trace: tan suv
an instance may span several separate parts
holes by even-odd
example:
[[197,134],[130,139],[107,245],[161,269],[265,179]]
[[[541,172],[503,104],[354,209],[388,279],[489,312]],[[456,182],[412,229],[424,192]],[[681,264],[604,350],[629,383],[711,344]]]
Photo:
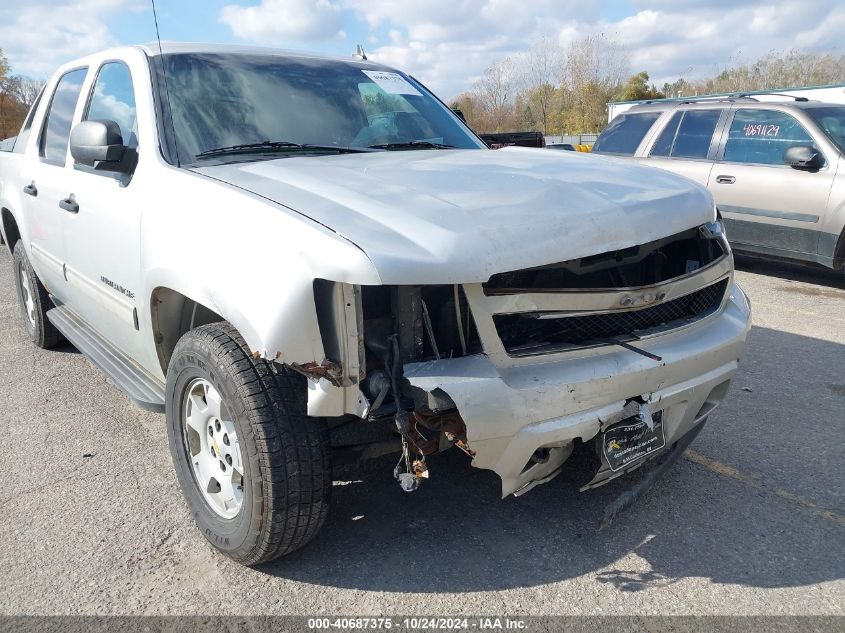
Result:
[[781,101],[761,101],[753,97],[740,95],[722,99],[659,101],[637,105],[614,119],[598,137],[592,152],[633,158],[645,164],[678,173],[708,187],[727,226],[728,236],[735,250],[757,255],[795,259],[842,270],[845,253],[845,106],[789,97]]

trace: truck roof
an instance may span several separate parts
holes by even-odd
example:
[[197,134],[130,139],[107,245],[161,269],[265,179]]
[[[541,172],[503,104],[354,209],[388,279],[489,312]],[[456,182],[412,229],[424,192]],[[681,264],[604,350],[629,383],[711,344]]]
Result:
[[136,45],[135,48],[139,48],[151,57],[163,54],[194,53],[223,54],[270,55],[291,58],[329,60],[340,62],[359,64],[378,69],[394,70],[390,67],[368,60],[364,60],[351,56],[326,55],[318,53],[277,48],[234,44],[222,44],[195,42],[185,42],[163,41],[159,43],[154,41],[143,44]]
[[162,41],[159,48],[159,42],[154,42],[113,47],[68,61],[57,68],[58,72],[84,64],[96,63],[107,58],[116,58],[140,51],[149,57],[156,57],[160,55],[187,53],[241,55],[265,55],[293,59],[309,59],[351,64],[361,68],[396,72],[395,68],[369,60],[357,58],[352,55],[347,56],[327,55],[305,51],[290,50],[278,48],[231,44],[220,44],[196,42],[184,42]]

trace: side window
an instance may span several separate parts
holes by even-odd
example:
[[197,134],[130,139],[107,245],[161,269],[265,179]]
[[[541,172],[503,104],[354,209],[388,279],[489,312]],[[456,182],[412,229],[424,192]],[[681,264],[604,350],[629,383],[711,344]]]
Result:
[[702,159],[707,157],[713,134],[722,112],[721,108],[716,110],[689,110],[675,114],[672,120],[660,135],[651,152],[650,156],[669,156],[677,158],[695,158]]
[[672,157],[685,158],[706,158],[716,126],[721,115],[722,110],[692,110],[685,112],[679,128],[671,154]]
[[123,62],[107,62],[100,69],[92,90],[88,107],[82,120],[109,120],[114,121],[119,125],[124,144],[133,147],[137,146],[136,127],[136,107],[131,74],[128,67]]
[[24,153],[27,142],[29,138],[35,113],[39,105],[44,92],[43,89],[38,95],[27,116],[17,137],[16,137],[12,151],[15,153]]
[[633,155],[645,135],[660,115],[660,111],[636,114],[622,114],[613,119],[610,123],[602,132],[593,147],[592,152],[626,155]]
[[65,163],[72,120],[84,79],[87,73],[87,67],[68,72],[61,77],[54,92],[41,137],[40,148],[40,155],[46,160],[63,166]]
[[777,111],[749,109],[741,109],[736,111],[729,133],[723,160],[733,162],[778,165],[783,165],[783,155],[785,150],[793,145],[815,145],[811,136],[791,115]]
[[660,134],[650,153],[650,156],[656,156],[669,157],[679,125],[684,113],[682,112],[676,112],[669,123]]

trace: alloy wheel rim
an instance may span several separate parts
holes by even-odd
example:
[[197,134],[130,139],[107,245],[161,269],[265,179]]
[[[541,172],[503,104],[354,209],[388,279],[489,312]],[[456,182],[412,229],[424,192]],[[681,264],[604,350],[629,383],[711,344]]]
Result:
[[243,462],[235,424],[219,392],[206,379],[198,378],[190,383],[185,392],[183,411],[183,432],[186,454],[191,464],[196,484],[211,509],[222,518],[229,519],[236,517],[243,505],[244,487]]
[[23,266],[19,266],[19,272],[21,283],[22,298],[26,315],[30,325],[33,329],[36,325],[35,310],[35,306],[27,272]]

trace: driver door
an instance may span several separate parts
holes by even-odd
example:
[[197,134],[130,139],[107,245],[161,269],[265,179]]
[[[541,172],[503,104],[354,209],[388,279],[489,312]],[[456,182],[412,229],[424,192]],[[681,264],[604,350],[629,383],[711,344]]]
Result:
[[[91,326],[117,347],[132,355],[140,354],[144,348],[140,333],[136,305],[140,284],[140,222],[142,198],[133,188],[133,174],[97,170],[75,162],[73,187],[62,195],[72,197],[77,206],[75,212],[66,214],[65,234],[66,246],[66,272],[70,297],[67,304]],[[137,133],[135,97],[130,69],[123,62],[109,61],[101,65],[91,86],[87,106],[81,115],[82,120],[112,120],[119,125],[123,142],[129,152],[137,152]]]

